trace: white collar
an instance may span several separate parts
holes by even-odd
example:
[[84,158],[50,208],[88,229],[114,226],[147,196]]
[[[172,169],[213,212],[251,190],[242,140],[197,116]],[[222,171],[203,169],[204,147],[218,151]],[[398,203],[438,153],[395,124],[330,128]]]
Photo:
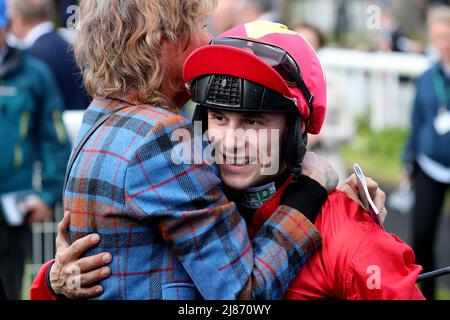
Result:
[[25,38],[21,41],[21,48],[23,49],[27,49],[34,45],[34,44],[40,37],[53,31],[54,29],[54,25],[51,21],[47,21],[37,25],[29,31]]

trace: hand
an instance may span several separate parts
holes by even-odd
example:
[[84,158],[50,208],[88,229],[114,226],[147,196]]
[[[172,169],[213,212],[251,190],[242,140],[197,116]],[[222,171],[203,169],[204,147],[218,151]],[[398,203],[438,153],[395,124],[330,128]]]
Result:
[[52,266],[50,272],[50,285],[54,292],[70,299],[78,299],[94,297],[100,295],[103,291],[103,287],[95,284],[111,274],[111,270],[107,265],[112,261],[112,257],[110,253],[101,253],[90,257],[80,258],[85,252],[98,244],[101,237],[97,234],[90,235],[76,241],[71,245],[69,243],[69,234],[70,214],[66,212],[63,219],[58,226],[58,234],[56,240],[56,261]]
[[[367,177],[366,179],[369,192],[370,195],[373,200],[376,207],[380,213],[380,217],[383,224],[387,217],[388,213],[385,206],[386,200],[386,195],[379,187],[378,183],[372,179]],[[357,202],[365,209],[363,204],[360,199],[360,197],[364,197],[364,195],[359,193],[358,182],[357,178],[354,173],[350,178],[340,185],[338,186],[338,190],[344,192],[348,197]]]
[[52,217],[52,211],[41,199],[37,197],[33,197],[32,199],[24,203],[23,208],[24,212],[29,213],[26,222],[28,226],[30,226],[35,223],[50,221]]
[[336,171],[328,161],[323,158],[312,152],[307,152],[303,161],[302,168],[302,175],[307,176],[316,181],[324,187],[329,193],[335,190],[339,182],[339,177]]

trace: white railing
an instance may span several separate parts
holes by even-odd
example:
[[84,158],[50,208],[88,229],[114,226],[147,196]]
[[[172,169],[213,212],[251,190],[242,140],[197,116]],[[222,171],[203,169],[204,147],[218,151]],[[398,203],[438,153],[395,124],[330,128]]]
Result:
[[65,111],[63,114],[63,121],[66,127],[69,137],[70,138],[72,142],[74,142],[78,134],[83,118],[84,111],[80,111],[76,110],[77,111]]
[[[63,213],[62,207],[58,204],[55,209],[55,215],[54,222],[37,223],[33,224],[32,229],[32,252],[31,263],[28,267],[32,275],[32,278],[36,275],[43,263],[52,259],[55,257],[55,242],[57,231],[58,222],[62,219]],[[31,281],[32,279],[27,279]]]
[[345,136],[354,131],[354,121],[356,117],[369,115],[371,129],[378,130],[391,127],[407,128],[409,125],[411,110],[415,92],[415,79],[430,67],[431,62],[424,56],[413,54],[391,53],[370,53],[341,49],[327,48],[318,53],[326,72],[328,85],[328,113],[324,133],[328,137],[327,131],[338,134],[343,131]]

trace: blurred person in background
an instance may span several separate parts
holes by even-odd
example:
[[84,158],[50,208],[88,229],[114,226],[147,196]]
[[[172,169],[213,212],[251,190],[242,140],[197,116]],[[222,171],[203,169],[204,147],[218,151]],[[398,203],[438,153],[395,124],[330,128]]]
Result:
[[77,0],[58,0],[57,3],[57,11],[59,19],[65,24],[72,17],[73,13],[72,6],[78,6],[79,1]]
[[317,27],[311,24],[307,23],[297,23],[299,24],[294,24],[291,29],[299,34],[312,45],[316,52],[318,51],[325,46],[327,42],[327,38],[325,34]]
[[[2,138],[0,142],[0,260],[0,278],[2,278],[7,298],[15,300],[20,296],[29,228],[33,223],[50,220],[52,216],[52,207],[60,201],[65,169],[70,149],[61,117],[63,102],[54,78],[46,65],[22,52],[7,45],[5,40],[9,22],[6,0],[0,0],[0,134]],[[27,217],[22,222],[12,224],[7,215],[10,210],[4,204],[5,198],[27,191],[31,197],[22,203],[20,211]],[[33,166],[38,159],[42,163],[41,190],[33,190]]]
[[252,21],[259,20],[265,20],[275,22],[280,22],[281,17],[277,11],[276,4],[277,1],[271,0],[238,0],[238,10],[239,14],[236,18],[236,24],[244,24]]
[[[440,61],[434,65],[423,75],[417,80],[417,91],[413,110],[411,132],[404,154],[404,164],[406,169],[405,180],[412,180],[415,191],[415,203],[413,223],[413,244],[417,258],[417,262],[423,266],[425,272],[435,269],[434,247],[438,222],[442,209],[446,192],[450,185],[450,6],[441,6],[431,9],[428,19],[428,29],[431,42],[439,54]],[[423,292],[427,299],[435,299],[435,281],[429,281],[423,284]]]
[[65,109],[74,110],[86,109],[90,102],[90,99],[83,87],[79,69],[76,65],[72,47],[56,30],[54,25],[51,20],[55,12],[53,0],[8,0],[11,20],[11,32],[15,38],[14,42],[20,49],[28,49],[31,55],[46,63],[51,69],[63,96]]
[[257,20],[265,20],[274,22],[278,22],[280,20],[280,16],[277,10],[277,0],[222,0],[218,2],[217,6],[210,16],[209,20],[211,25],[211,29],[214,34],[218,35],[222,33],[236,25],[246,23]]
[[334,29],[335,31],[335,37],[340,47],[346,47],[345,34],[349,31],[350,27],[350,20],[348,10],[349,12],[349,0],[338,0],[336,5],[337,7],[336,20],[336,24]]
[[450,0],[429,0],[425,2],[429,3],[427,4],[431,6],[442,5],[450,5]]
[[228,30],[236,24],[236,18],[238,14],[237,0],[222,0],[217,2],[217,6],[216,7],[211,14],[209,18],[210,27],[213,34],[217,35],[222,33]]
[[400,28],[398,23],[392,11],[391,4],[385,0],[379,2],[381,10],[381,28],[378,34],[379,34],[376,45],[378,50],[385,52],[394,52],[417,53],[422,53],[424,49],[419,43],[409,38],[404,34]]
[[[300,23],[294,24],[291,29],[301,35],[304,39],[310,43],[317,53],[322,47],[324,47],[327,41],[326,35],[317,27],[311,24],[307,23]],[[320,135],[310,135],[308,142],[308,147],[312,147],[317,146],[320,142]]]

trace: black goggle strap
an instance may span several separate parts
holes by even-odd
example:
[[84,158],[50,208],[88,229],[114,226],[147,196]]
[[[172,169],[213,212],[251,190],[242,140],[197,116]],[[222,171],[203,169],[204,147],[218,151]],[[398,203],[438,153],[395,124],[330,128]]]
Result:
[[307,149],[307,133],[301,134],[302,122],[300,116],[295,117],[297,118],[291,120],[288,130],[287,140],[285,152],[285,157],[288,168],[294,181],[295,181],[301,176],[302,172],[302,165]]
[[313,107],[314,97],[310,92],[303,80],[304,79],[300,79],[297,83],[297,85],[301,91],[306,100],[308,104],[309,110],[310,111],[309,116],[306,120],[305,118],[305,123],[307,124],[312,117],[313,113]]

